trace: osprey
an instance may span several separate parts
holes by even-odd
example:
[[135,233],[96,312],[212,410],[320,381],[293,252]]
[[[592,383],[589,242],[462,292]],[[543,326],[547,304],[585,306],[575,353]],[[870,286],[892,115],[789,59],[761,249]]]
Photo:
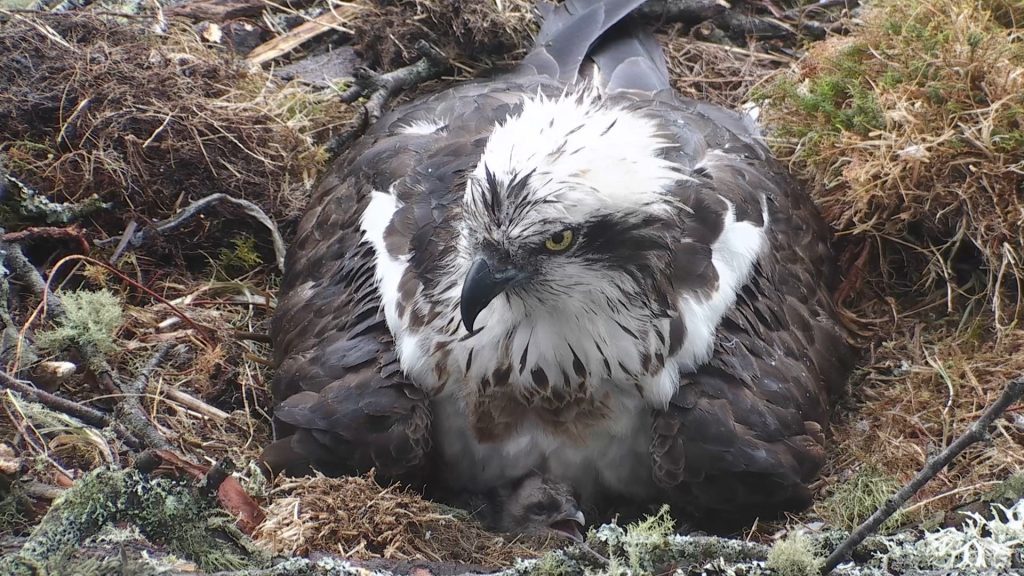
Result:
[[262,456],[273,471],[355,474],[373,469],[386,478],[419,483],[438,496],[493,493],[534,473],[570,488],[582,507],[600,516],[669,503],[698,521],[751,518],[805,507],[823,458],[829,396],[844,385],[852,360],[829,293],[836,275],[825,224],[808,196],[772,157],[749,116],[674,95],[661,49],[650,34],[627,17],[643,0],[569,1],[548,10],[533,49],[516,69],[496,78],[468,82],[397,107],[379,120],[324,175],[292,242],[272,329],[277,371],[273,382],[277,439]]

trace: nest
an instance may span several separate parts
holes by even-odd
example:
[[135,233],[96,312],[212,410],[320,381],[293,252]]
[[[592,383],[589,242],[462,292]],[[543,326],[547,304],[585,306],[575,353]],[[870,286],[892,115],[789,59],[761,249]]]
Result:
[[303,478],[279,478],[273,493],[274,499],[267,509],[267,517],[256,533],[257,540],[280,553],[307,555],[311,552],[333,552],[342,557],[361,560],[382,558],[386,559],[449,562],[487,566],[508,566],[519,558],[537,557],[559,544],[556,538],[518,538],[510,540],[486,531],[468,518],[466,512],[441,506],[423,499],[419,494],[397,485],[384,488],[375,482],[372,474],[361,477],[329,478],[321,475]]
[[[76,202],[94,195],[112,207],[94,215],[93,222],[108,235],[118,234],[132,218],[147,223],[162,219],[196,198],[219,192],[255,202],[277,220],[288,222],[302,210],[312,181],[325,159],[320,147],[332,129],[352,116],[346,106],[271,80],[267,74],[247,70],[226,54],[201,43],[188,28],[174,25],[159,35],[137,22],[78,13],[17,15],[2,24],[0,36],[0,82],[5,88],[0,97],[0,132],[6,136],[0,148],[6,168],[52,202]],[[206,228],[193,227],[190,232],[205,238]]]

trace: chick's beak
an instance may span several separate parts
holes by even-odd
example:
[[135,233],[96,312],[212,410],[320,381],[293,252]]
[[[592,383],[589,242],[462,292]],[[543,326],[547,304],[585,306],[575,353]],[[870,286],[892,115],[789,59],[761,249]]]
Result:
[[573,541],[579,543],[584,541],[583,534],[583,529],[585,526],[585,519],[584,515],[581,511],[577,510],[573,514],[558,520],[550,524],[549,528],[569,538]]
[[463,324],[470,333],[474,333],[474,325],[477,317],[487,306],[492,300],[508,288],[510,284],[524,278],[525,274],[513,266],[501,265],[485,258],[478,258],[472,264],[464,282],[461,294],[460,309]]

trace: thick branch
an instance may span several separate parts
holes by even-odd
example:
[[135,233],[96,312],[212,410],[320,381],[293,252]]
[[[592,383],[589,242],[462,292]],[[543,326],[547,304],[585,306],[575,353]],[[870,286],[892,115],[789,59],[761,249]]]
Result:
[[729,5],[719,0],[651,0],[638,7],[633,13],[636,17],[648,20],[671,22],[679,22],[691,25],[695,25],[725,13]]
[[47,309],[52,315],[60,317],[64,316],[64,309],[59,297],[48,290],[46,283],[33,264],[26,258],[19,245],[0,242],[0,257],[4,258],[14,274],[33,292],[41,298],[45,298],[47,303]]
[[110,208],[111,204],[103,201],[95,194],[76,203],[61,203],[52,201],[6,171],[4,166],[0,163],[0,192],[6,192],[15,189],[20,191],[20,199],[14,203],[15,208],[20,214],[32,218],[41,218],[50,224],[68,224],[92,213]]
[[114,421],[105,413],[39,389],[24,381],[19,380],[4,372],[0,372],[0,387],[12,390],[18,393],[27,400],[37,402],[49,408],[76,418],[89,425],[100,428],[111,427],[128,446],[135,449],[141,448],[142,445],[136,437],[119,423]]
[[118,387],[123,394],[116,406],[115,412],[125,423],[128,427],[140,435],[147,446],[154,448],[171,449],[170,443],[156,429],[150,421],[142,402],[150,376],[173,346],[173,342],[165,342],[159,346],[146,364],[132,381]]
[[813,9],[821,11],[840,6],[856,5],[856,0],[822,0],[810,6],[788,11],[774,10],[774,15],[778,20],[768,17],[746,14],[719,0],[649,0],[632,13],[641,20],[664,23],[677,22],[692,27],[712,23],[736,41],[749,37],[764,39],[791,38],[798,33],[814,39],[821,39],[830,31],[830,27],[806,18],[806,14]]
[[986,409],[976,422],[963,434],[938,455],[927,462],[924,468],[906,485],[890,498],[870,517],[853,531],[826,560],[821,573],[827,575],[858,545],[882,524],[922,487],[969,446],[986,438],[988,426],[1009,407],[1020,399],[1024,393],[1024,375],[1011,381],[998,399]]

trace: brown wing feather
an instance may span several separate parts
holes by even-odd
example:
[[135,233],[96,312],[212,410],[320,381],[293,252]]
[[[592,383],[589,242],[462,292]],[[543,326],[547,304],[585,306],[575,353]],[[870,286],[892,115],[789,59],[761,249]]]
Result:
[[[836,274],[828,245],[829,231],[809,197],[750,139],[719,132],[708,139],[720,139],[715,147],[743,148],[745,157],[717,175],[714,184],[723,194],[742,195],[745,189],[769,194],[769,243],[752,276],[719,326],[713,358],[695,373],[685,375],[667,410],[656,413],[651,447],[655,480],[671,490],[673,502],[702,520],[723,527],[784,511],[806,508],[812,498],[808,486],[822,466],[829,399],[841,389],[854,361],[828,292]],[[730,124],[715,118],[715,131]]]
[[290,248],[280,299],[271,327],[277,371],[271,387],[275,402],[275,435],[279,439],[265,449],[262,459],[273,472],[306,473],[313,467],[327,473],[356,473],[376,466],[384,475],[401,477],[420,464],[430,445],[429,407],[423,393],[400,375],[393,353],[393,343],[381,313],[379,296],[374,280],[374,255],[371,246],[360,242],[359,218],[366,205],[376,177],[393,175],[408,162],[407,153],[381,145],[381,136],[370,136],[347,154],[322,178]]

